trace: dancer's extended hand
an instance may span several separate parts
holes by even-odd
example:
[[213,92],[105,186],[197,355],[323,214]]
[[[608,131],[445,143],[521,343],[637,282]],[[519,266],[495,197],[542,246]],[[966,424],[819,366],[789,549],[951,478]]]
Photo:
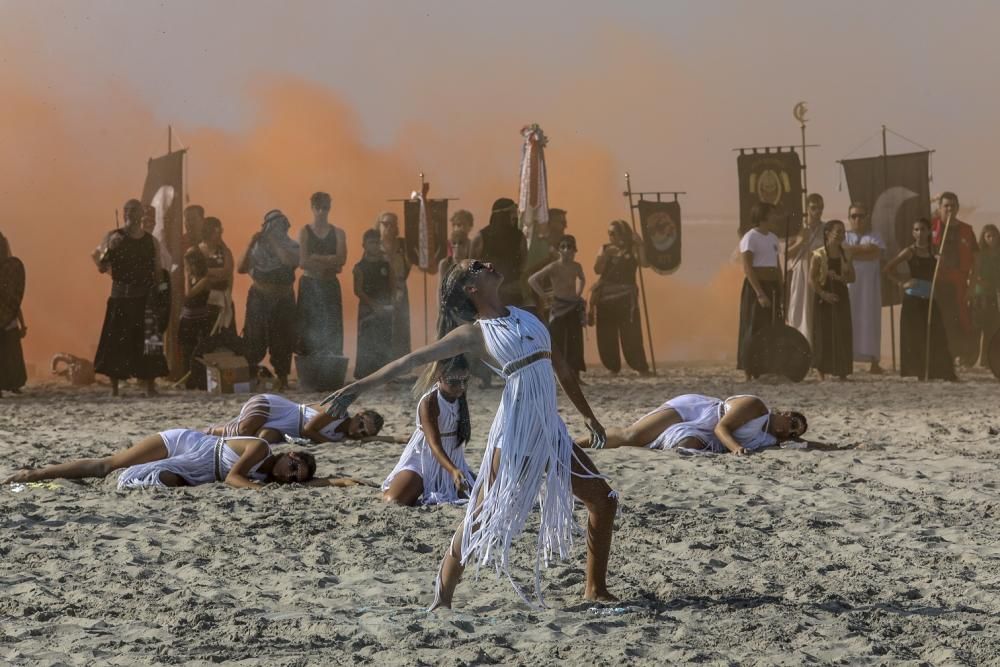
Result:
[[456,468],[450,472],[451,477],[456,489],[456,492],[460,493],[468,487],[466,478],[462,470]]
[[593,449],[603,449],[607,441],[607,438],[605,430],[602,424],[595,418],[589,418],[584,421],[587,428],[591,432],[590,447]]
[[327,396],[321,403],[321,405],[329,405],[326,411],[328,415],[336,419],[342,419],[347,415],[347,411],[350,406],[357,398],[359,394],[354,383],[343,388]]
[[2,484],[4,485],[12,483],[24,483],[32,481],[30,475],[32,471],[31,469],[24,469],[15,473],[3,481]]

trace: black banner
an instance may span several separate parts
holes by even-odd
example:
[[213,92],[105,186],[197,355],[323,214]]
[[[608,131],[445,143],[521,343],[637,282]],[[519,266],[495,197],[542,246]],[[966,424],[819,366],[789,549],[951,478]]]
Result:
[[420,203],[419,199],[404,200],[404,227],[405,245],[408,257],[412,265],[433,274],[437,272],[440,260],[447,256],[448,244],[448,199],[427,199],[427,218],[428,228],[422,238],[421,232]]
[[847,160],[842,161],[851,201],[864,204],[870,216],[872,230],[878,234],[886,244],[886,259],[893,258],[902,248],[912,244],[912,222],[921,217],[930,218],[929,152],[912,153]]
[[679,268],[681,261],[681,211],[679,203],[675,201],[663,202],[640,199],[638,205],[644,250],[647,260],[656,272],[662,274],[671,274]]
[[[780,218],[790,220],[790,233],[795,233],[800,229],[803,212],[802,203],[801,163],[798,154],[794,151],[777,150],[769,152],[749,152],[739,154],[737,163],[739,180],[740,208],[739,234],[741,238],[751,226],[751,212],[754,206],[762,202],[774,205]],[[783,239],[786,235],[785,226],[780,225],[773,231]]]

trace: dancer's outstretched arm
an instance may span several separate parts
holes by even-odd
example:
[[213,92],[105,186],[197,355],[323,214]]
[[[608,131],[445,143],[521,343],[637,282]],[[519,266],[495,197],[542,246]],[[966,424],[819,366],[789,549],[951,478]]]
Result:
[[579,412],[585,419],[585,424],[592,434],[591,447],[598,449],[603,448],[607,438],[604,427],[597,418],[582,391],[576,375],[570,368],[564,358],[555,353],[551,360],[556,374],[565,392]]
[[439,340],[412,352],[384,366],[377,371],[329,395],[322,403],[327,404],[336,403],[345,410],[348,404],[361,394],[405,375],[415,368],[460,354],[478,351],[482,345],[482,334],[479,328],[468,323],[456,328]]

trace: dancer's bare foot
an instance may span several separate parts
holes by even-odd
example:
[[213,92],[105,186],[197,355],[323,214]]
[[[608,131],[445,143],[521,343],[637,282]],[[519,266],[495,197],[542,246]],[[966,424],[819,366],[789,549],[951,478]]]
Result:
[[618,597],[612,594],[606,589],[599,590],[587,590],[584,594],[583,599],[600,602],[615,602],[620,601]]

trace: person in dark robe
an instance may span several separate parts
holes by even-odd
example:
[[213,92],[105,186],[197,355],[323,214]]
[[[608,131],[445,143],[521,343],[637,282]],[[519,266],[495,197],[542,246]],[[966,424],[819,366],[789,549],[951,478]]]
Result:
[[151,319],[148,306],[159,284],[162,270],[157,240],[143,229],[144,206],[138,200],[132,199],[125,203],[123,210],[124,228],[110,231],[93,255],[101,272],[110,272],[113,283],[94,364],[95,372],[109,377],[113,396],[119,396],[119,382],[134,376],[144,382],[147,397],[155,395],[155,378],[168,375],[168,368],[163,352],[162,332],[166,325]]
[[522,288],[522,277],[524,273],[528,254],[527,241],[524,235],[519,229],[517,204],[509,198],[500,198],[495,201],[492,207],[489,224],[478,232],[472,241],[471,256],[492,264],[505,278],[500,287],[500,297],[505,305],[521,306],[525,303]]
[[343,311],[341,286],[338,277],[347,261],[346,235],[343,230],[331,224],[328,220],[332,199],[327,192],[315,192],[311,198],[311,207],[314,218],[312,223],[305,225],[299,233],[300,263],[303,272],[299,282],[298,308],[299,354],[329,353],[339,356],[343,356]]
[[813,252],[809,265],[813,320],[811,329],[813,365],[822,381],[829,373],[843,380],[853,372],[853,336],[850,297],[847,285],[855,280],[853,265],[842,246],[846,233],[845,226],[841,220],[831,220],[823,223],[823,246]]
[[[972,226],[958,218],[959,208],[959,198],[954,192],[944,192],[939,196],[937,214],[931,222],[931,244],[940,265],[935,293],[936,307],[940,310],[942,319],[948,338],[949,350],[963,366],[973,366],[979,351],[973,340],[973,326],[967,291],[979,247]],[[948,230],[947,239],[943,233],[947,226]]]
[[614,375],[621,370],[621,352],[627,364],[642,375],[648,375],[650,371],[644,350],[638,294],[637,273],[640,264],[646,265],[641,244],[637,242],[630,227],[622,219],[610,222],[608,233],[610,242],[604,245],[596,260],[594,270],[600,278],[591,293],[599,354],[602,364]]
[[383,256],[389,263],[391,271],[391,282],[393,290],[393,320],[391,329],[393,358],[399,358],[409,353],[411,348],[410,323],[410,309],[407,282],[411,267],[403,241],[399,235],[398,215],[387,211],[380,213],[376,221],[375,230],[379,232]]
[[278,380],[273,392],[278,394],[287,386],[296,329],[296,308],[294,291],[295,269],[299,263],[299,248],[297,243],[288,236],[290,225],[288,218],[276,208],[265,215],[262,229],[253,236],[237,267],[239,274],[250,274],[253,283],[248,293],[243,337],[245,342],[247,359],[254,377],[258,376],[260,364],[267,353]]
[[751,213],[751,228],[742,236],[739,247],[745,277],[741,292],[737,368],[744,371],[747,380],[751,380],[751,372],[748,367],[750,346],[754,336],[775,322],[783,322],[782,303],[783,286],[778,256],[779,240],[774,233],[776,213],[773,205],[763,202],[754,206]]
[[988,356],[989,345],[1000,328],[1000,229],[994,224],[985,224],[981,231],[979,243],[980,250],[977,256],[971,284],[973,291],[971,300],[973,325],[973,342],[981,366],[988,367],[989,363]]
[[[900,319],[900,373],[902,377],[913,376],[918,378],[956,380],[953,355],[950,351],[949,342],[936,298],[932,300],[931,293],[934,274],[938,259],[931,243],[931,224],[925,217],[913,223],[913,244],[905,248],[883,268],[883,272],[886,277],[900,285],[903,289]],[[896,267],[904,261],[908,264],[910,278],[904,281],[895,272]],[[929,370],[928,365],[928,313],[930,309],[930,321]]]
[[357,348],[355,367],[355,378],[360,379],[370,374],[396,358],[393,347],[394,306],[392,272],[391,265],[384,255],[381,234],[376,230],[367,230],[363,237],[364,254],[361,259],[353,268],[354,290],[359,300]]
[[[22,311],[19,309],[15,317],[8,322],[0,322],[0,397],[4,390],[20,394],[20,389],[27,383],[27,376],[21,341],[27,335],[27,329]],[[0,232],[0,263],[13,256],[8,240]]]

